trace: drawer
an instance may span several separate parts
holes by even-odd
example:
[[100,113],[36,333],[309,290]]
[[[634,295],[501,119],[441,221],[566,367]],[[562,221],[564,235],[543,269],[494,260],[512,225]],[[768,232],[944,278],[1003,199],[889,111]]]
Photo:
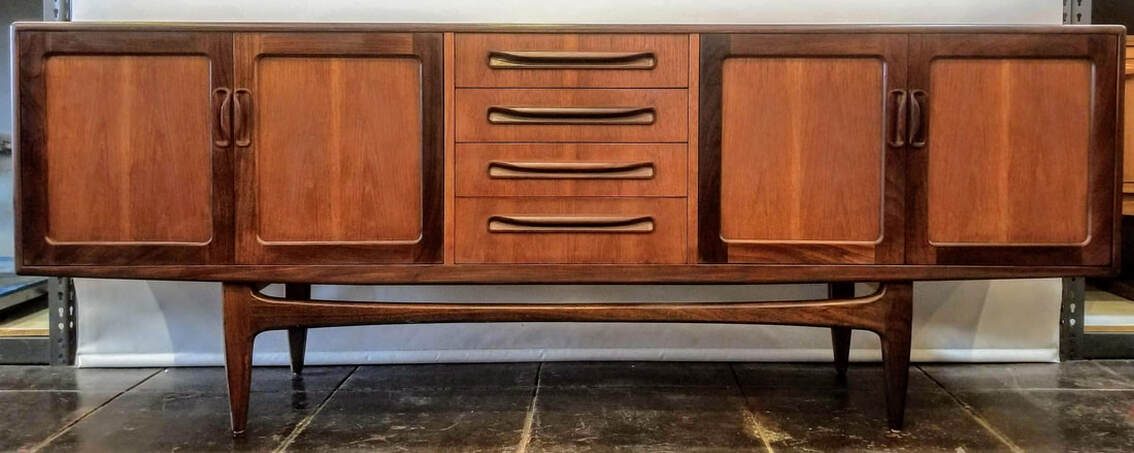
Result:
[[455,102],[456,141],[461,142],[685,142],[687,132],[686,89],[538,89],[457,89]]
[[458,196],[686,196],[686,144],[461,144],[456,146],[455,161],[455,185]]
[[686,87],[688,80],[688,35],[594,34],[458,34],[455,38],[455,74],[457,87],[600,87],[609,88]]
[[684,262],[685,238],[685,198],[460,198],[455,201],[455,257],[457,263],[626,263],[643,264]]

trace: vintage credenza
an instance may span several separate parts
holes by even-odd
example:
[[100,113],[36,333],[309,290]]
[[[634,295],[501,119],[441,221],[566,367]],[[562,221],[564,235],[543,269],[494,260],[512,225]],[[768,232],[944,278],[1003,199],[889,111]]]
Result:
[[[1118,267],[1124,28],[1108,26],[965,27],[839,26],[513,26],[438,24],[20,24],[15,25],[17,267],[23,274],[224,282],[224,331],[234,432],[246,426],[252,340],[263,330],[288,329],[298,372],[308,327],[362,324],[488,321],[627,321],[796,324],[831,327],[837,370],[845,371],[851,329],[871,330],[882,338],[890,427],[901,428],[910,348],[911,281],[924,280],[1113,275]],[[588,283],[763,283],[831,282],[831,299],[822,301],[628,304],[426,304],[311,300],[309,284]],[[876,293],[855,297],[852,282],[881,282]],[[286,283],[285,298],[259,292],[268,283]]]

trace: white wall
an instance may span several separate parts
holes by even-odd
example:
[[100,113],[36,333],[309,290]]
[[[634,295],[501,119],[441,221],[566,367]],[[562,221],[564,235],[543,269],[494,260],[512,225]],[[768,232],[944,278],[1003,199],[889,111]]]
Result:
[[1062,0],[741,0],[377,0],[72,0],[74,20],[162,20],[233,21],[254,20],[277,21],[461,22],[514,23],[902,23],[1011,24],[1061,23],[1062,15]]
[[[424,0],[374,2],[359,0],[146,0],[72,0],[75,20],[222,20],[323,21],[634,23],[961,23],[965,24],[1060,23],[1062,8],[1060,0],[941,0],[919,1],[885,0],[774,0],[754,1],[728,0],[578,0],[562,1],[500,0],[496,2]],[[384,326],[317,329],[311,332],[308,357],[311,363],[363,363],[445,361],[605,359],[676,360],[831,360],[827,329],[789,327],[656,324],[513,323],[503,324]],[[79,364],[85,366],[193,365],[221,364],[220,293],[218,284],[81,280],[78,284]],[[921,361],[963,360],[986,361],[1049,361],[1057,359],[1060,280],[1037,280],[920,283],[915,286],[913,359]],[[758,300],[819,298],[825,294],[824,285],[740,286],[714,287],[692,286],[584,286],[316,287],[316,297],[400,301],[568,301]],[[285,364],[286,341],[280,332],[261,335],[257,349],[257,363]],[[855,333],[851,358],[870,361],[879,358],[877,339],[870,333]]]

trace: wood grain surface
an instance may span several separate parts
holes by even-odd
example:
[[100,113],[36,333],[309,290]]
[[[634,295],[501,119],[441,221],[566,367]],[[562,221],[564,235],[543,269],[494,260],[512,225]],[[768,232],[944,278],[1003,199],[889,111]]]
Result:
[[911,133],[926,144],[908,153],[909,205],[906,251],[907,263],[944,264],[1048,265],[1053,264],[1117,266],[1121,174],[1121,112],[1118,102],[1121,91],[1120,38],[1114,35],[1038,34],[927,34],[910,36],[910,93],[920,92],[922,131],[915,131],[911,104]]
[[933,143],[928,166],[928,239],[934,243],[1033,244],[1078,244],[1088,238],[1087,168],[1090,133],[1092,68],[1089,61],[1073,59],[946,59],[934,61],[930,70],[929,129]]
[[870,58],[730,58],[724,62],[721,167],[721,233],[725,240],[877,242],[881,237],[882,195],[885,144],[883,138],[884,62]]
[[902,145],[888,146],[888,139],[900,129],[899,101],[892,93],[906,86],[907,37],[878,34],[820,36],[753,34],[749,35],[701,35],[698,159],[699,262],[732,262],[834,264],[903,263],[905,158]]
[[246,128],[249,146],[237,146],[237,212],[238,260],[247,263],[326,263],[441,262],[444,225],[443,186],[444,117],[441,34],[408,34],[264,33],[238,35],[235,41],[237,86],[248,94],[236,97],[235,132],[238,138]]
[[256,89],[258,105],[255,111],[256,172],[258,209],[256,226],[259,239],[265,242],[336,241],[352,242],[417,240],[421,233],[421,97],[420,62],[411,58],[267,57],[256,60]]
[[[688,50],[688,37],[684,35],[664,34],[660,35],[642,34],[463,34],[456,34],[456,82],[459,87],[541,87],[652,88],[678,88],[687,86]],[[604,53],[648,53],[654,61],[654,66],[648,69],[618,69],[617,62],[604,68],[601,63],[587,69],[558,68],[552,69],[494,69],[488,65],[491,53],[501,51],[553,51],[568,55],[572,52]]]
[[50,57],[46,62],[47,112],[47,167],[48,237],[55,242],[206,242],[212,237],[211,200],[212,168],[211,117],[209,59],[202,56],[114,56],[79,55]]
[[[456,93],[456,142],[686,142],[686,92],[682,89],[652,89],[646,90],[616,89],[466,89],[457,88]],[[584,108],[605,107],[653,108],[657,119],[651,124],[640,125],[546,124],[491,124],[488,119],[489,108],[494,106],[553,107]]]
[[[461,144],[456,146],[456,196],[656,196],[685,197],[685,144]],[[604,171],[603,168],[634,168],[630,171]],[[559,165],[563,170],[545,169],[550,165]],[[503,169],[516,168],[505,178]],[[495,170],[498,176],[491,174]]]
[[[685,213],[683,199],[663,198],[461,198],[456,201],[456,263],[636,263],[640,264],[679,263],[684,261]],[[502,233],[489,231],[489,221],[493,216],[538,217],[649,217],[653,225],[652,232],[512,232]]]

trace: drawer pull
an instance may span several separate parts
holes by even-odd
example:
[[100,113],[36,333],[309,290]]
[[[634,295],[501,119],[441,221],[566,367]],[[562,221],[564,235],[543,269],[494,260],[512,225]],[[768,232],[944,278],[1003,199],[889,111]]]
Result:
[[230,129],[231,117],[231,110],[230,105],[232,96],[232,92],[229,88],[221,87],[214,90],[214,98],[219,95],[223,97],[220,104],[216,119],[219,131],[219,137],[214,142],[215,147],[225,148],[231,145],[231,133]]
[[916,89],[909,92],[910,107],[909,132],[908,144],[913,148],[919,149],[925,147],[927,139],[927,131],[925,130],[928,124],[926,116],[926,108],[923,108],[923,102],[928,102],[928,95],[924,90]]
[[[251,104],[251,90],[244,88],[239,88],[233,91],[234,128],[233,133],[235,138],[234,142],[237,147],[249,147],[251,144],[251,137],[249,133],[249,129]],[[248,98],[247,105],[241,101],[242,96]]]
[[520,107],[492,106],[488,109],[488,121],[493,124],[512,125],[649,125],[655,123],[656,117],[654,108],[650,107]]
[[488,164],[489,177],[496,179],[652,179],[655,175],[654,163],[649,162],[612,163],[594,162],[515,162],[493,161]]
[[495,69],[652,69],[656,67],[656,58],[653,52],[590,52],[568,51],[489,51],[488,67]]
[[653,232],[655,227],[653,218],[649,216],[619,217],[599,217],[589,216],[585,217],[565,216],[561,217],[549,216],[491,216],[488,222],[488,228],[490,233],[648,233]]

